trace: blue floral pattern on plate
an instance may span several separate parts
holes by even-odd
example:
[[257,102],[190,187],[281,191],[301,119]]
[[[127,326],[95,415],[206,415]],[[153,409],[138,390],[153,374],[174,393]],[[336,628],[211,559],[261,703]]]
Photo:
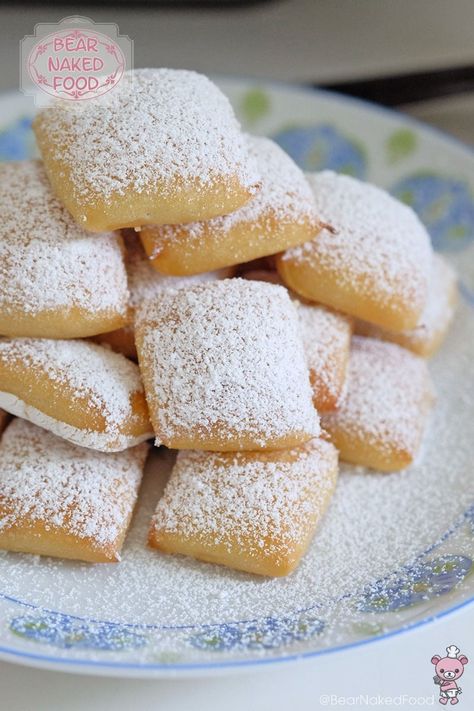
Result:
[[76,648],[117,651],[133,648],[141,648],[147,644],[147,638],[126,626],[107,622],[92,622],[76,618],[65,614],[49,612],[41,615],[28,614],[15,617],[10,621],[10,628],[13,633],[24,638],[47,644],[64,649]]
[[473,567],[473,562],[469,557],[458,555],[445,555],[404,568],[399,578],[391,576],[373,584],[365,593],[357,606],[360,611],[367,612],[378,612],[397,611],[420,602],[429,600],[449,592],[466,577]]
[[329,169],[363,179],[367,176],[367,161],[365,151],[361,144],[345,136],[334,126],[327,124],[308,127],[290,127],[278,133],[272,137],[296,162],[304,171],[318,171]]
[[196,648],[208,651],[220,651],[238,648],[254,650],[267,649],[273,649],[299,641],[305,640],[321,633],[325,626],[323,621],[315,617],[302,614],[294,617],[277,619],[273,617],[268,617],[262,620],[230,624],[214,625],[205,626],[201,631],[193,635],[189,639],[190,644]]
[[0,160],[4,161],[11,160],[23,160],[32,157],[35,152],[35,146],[33,133],[31,127],[32,122],[31,117],[21,117],[0,132]]
[[403,178],[392,188],[392,192],[396,197],[412,207],[418,214],[430,233],[434,247],[439,250],[456,251],[464,249],[474,239],[474,199],[468,185],[463,181],[432,174],[418,174]]

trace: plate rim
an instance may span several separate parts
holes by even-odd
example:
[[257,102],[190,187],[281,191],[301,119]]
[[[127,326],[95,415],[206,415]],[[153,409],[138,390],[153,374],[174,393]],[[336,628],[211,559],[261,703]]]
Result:
[[[411,632],[472,607],[474,600],[474,595],[426,617],[379,635],[336,646],[272,657],[254,657],[246,659],[223,660],[189,663],[140,663],[60,657],[21,650],[0,645],[0,661],[46,670],[107,677],[164,678],[188,678],[203,675],[227,674],[248,669],[263,669],[275,664],[287,664],[316,658],[325,655],[341,653]],[[236,85],[244,84],[315,97],[320,96],[339,103],[353,105],[363,110],[396,120],[405,125],[412,126],[442,142],[474,158],[474,147],[436,127],[402,112],[376,103],[316,86],[309,86],[303,83],[293,83],[260,77],[212,73],[211,78],[217,82],[221,81]],[[27,98],[20,90],[11,89],[0,92],[0,102]],[[12,597],[4,594],[4,598]]]
[[472,606],[474,602],[473,596],[451,607],[412,623],[378,636],[364,639],[342,645],[270,658],[258,657],[242,660],[224,660],[217,662],[169,664],[159,663],[136,663],[100,660],[72,659],[32,653],[8,648],[0,645],[0,660],[20,665],[85,675],[90,674],[96,676],[116,677],[127,671],[126,677],[189,677],[198,676],[204,673],[210,676],[219,671],[226,673],[241,671],[249,668],[262,669],[274,664],[286,664],[313,659],[325,655],[341,653],[371,644],[384,641],[432,624]]
[[[474,156],[474,147],[453,135],[420,119],[409,115],[400,110],[379,104],[373,101],[335,91],[330,90],[318,85],[311,86],[302,82],[286,82],[282,80],[261,78],[243,75],[237,75],[217,73],[209,75],[217,82],[221,80],[231,83],[247,82],[258,86],[262,85],[281,90],[312,95],[320,95],[335,99],[339,102],[353,104],[362,108],[367,108],[373,112],[385,115],[394,119],[400,119],[404,123],[416,126],[425,133],[430,133],[439,139],[460,149]],[[0,97],[6,93],[11,92],[0,92]]]

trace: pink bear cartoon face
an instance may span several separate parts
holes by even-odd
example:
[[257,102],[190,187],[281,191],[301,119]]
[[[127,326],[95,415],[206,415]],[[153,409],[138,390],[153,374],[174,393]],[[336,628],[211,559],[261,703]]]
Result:
[[439,655],[432,656],[431,662],[435,665],[436,672],[435,683],[440,685],[440,704],[446,704],[450,700],[451,704],[456,704],[458,700],[457,696],[461,691],[456,682],[462,675],[464,671],[464,666],[468,663],[468,659],[454,644],[446,648],[447,656],[441,658]]

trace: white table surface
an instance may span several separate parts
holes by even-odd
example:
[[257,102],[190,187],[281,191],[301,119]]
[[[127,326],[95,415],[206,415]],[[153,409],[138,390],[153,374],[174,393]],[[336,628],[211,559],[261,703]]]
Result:
[[[188,66],[202,71],[312,81],[473,62],[474,1],[470,0],[290,0],[228,12],[174,12],[170,10],[101,10],[53,5],[55,9],[0,7],[0,46],[2,52],[0,90],[18,87],[18,43],[22,36],[31,32],[35,22],[57,20],[74,13],[91,16],[98,21],[113,20],[135,40],[135,66]],[[322,695],[345,697],[345,707],[428,708],[438,705],[430,658],[453,642],[474,660],[474,604],[449,616],[414,631],[347,651],[295,664],[213,678],[153,681],[106,679],[35,670],[0,662],[0,711],[101,711],[105,709],[124,711],[211,709],[273,711],[293,709],[300,711],[324,708]],[[410,113],[474,145],[474,94],[409,107]],[[467,667],[462,683],[461,708],[474,708],[474,664]],[[393,699],[358,699],[359,694],[389,696]],[[344,709],[343,700],[326,707]],[[424,697],[426,702],[409,700],[409,696]]]

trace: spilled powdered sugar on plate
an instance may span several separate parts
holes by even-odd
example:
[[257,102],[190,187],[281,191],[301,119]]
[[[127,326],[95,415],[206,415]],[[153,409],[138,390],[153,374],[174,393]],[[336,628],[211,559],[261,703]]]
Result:
[[[295,573],[284,579],[264,579],[183,558],[164,555],[145,547],[149,523],[169,468],[171,454],[155,455],[148,468],[136,515],[124,548],[121,565],[93,566],[5,553],[0,554],[0,581],[8,594],[50,609],[96,619],[159,625],[202,624],[286,615],[318,604],[318,613],[334,625],[354,614],[349,598],[340,598],[360,591],[385,575],[398,570],[443,535],[472,502],[474,487],[472,476],[472,400],[468,393],[466,374],[472,361],[474,342],[474,322],[463,304],[455,320],[452,332],[442,351],[430,364],[437,390],[438,400],[419,459],[408,471],[391,474],[368,473],[343,464],[336,494],[308,553]],[[335,634],[327,632],[318,644],[329,645],[335,642]]]

